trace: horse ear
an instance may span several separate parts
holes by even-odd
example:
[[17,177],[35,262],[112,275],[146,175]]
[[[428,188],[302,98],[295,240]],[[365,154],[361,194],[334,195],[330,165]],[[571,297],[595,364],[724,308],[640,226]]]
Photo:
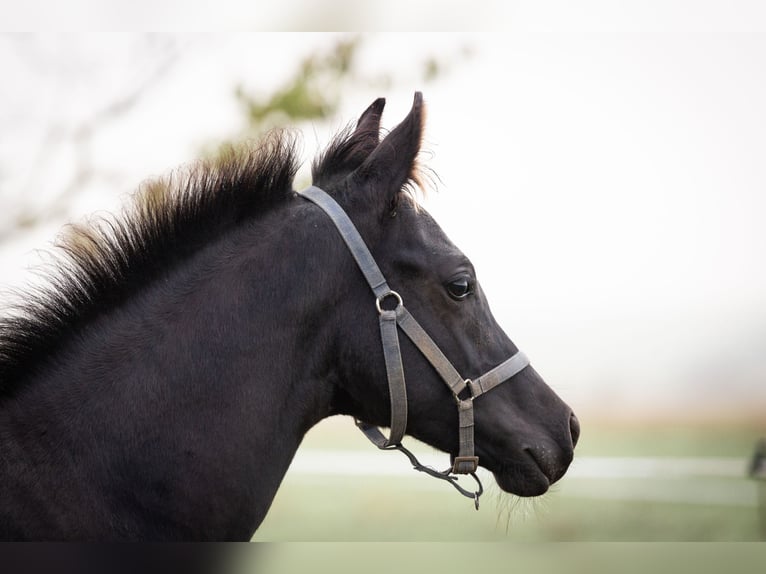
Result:
[[380,122],[385,102],[385,98],[378,98],[362,113],[353,132],[344,132],[331,143],[321,156],[316,159],[312,165],[312,177],[316,186],[329,186],[338,179],[343,178],[361,166],[368,157],[377,147],[380,141]]
[[416,91],[411,110],[403,121],[392,130],[357,169],[350,176],[351,187],[357,188],[351,195],[366,194],[372,196],[367,198],[386,211],[407,182],[416,180],[416,159],[420,149],[425,115],[422,94]]
[[353,135],[353,139],[360,142],[360,147],[364,147],[367,156],[378,146],[379,142],[381,116],[385,105],[385,98],[382,97],[377,99],[363,112],[358,121]]

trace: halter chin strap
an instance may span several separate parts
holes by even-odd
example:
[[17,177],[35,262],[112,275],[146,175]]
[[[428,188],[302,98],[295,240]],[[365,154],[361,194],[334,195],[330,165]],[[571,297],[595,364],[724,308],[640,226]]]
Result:
[[[409,458],[415,469],[449,482],[462,494],[474,500],[477,509],[483,488],[476,474],[479,459],[474,453],[474,433],[473,400],[517,374],[529,364],[527,357],[520,351],[478,378],[471,380],[462,377],[431,338],[404,306],[401,296],[391,289],[354,224],[336,201],[320,188],[312,186],[298,193],[321,208],[332,220],[375,295],[390,396],[391,414],[390,432],[388,438],[375,426],[356,419],[356,424],[378,448],[386,450],[399,449]],[[420,464],[412,453],[400,444],[407,428],[407,395],[399,342],[398,328],[402,330],[430,363],[451,391],[457,404],[459,425],[459,451],[450,469],[440,472]],[[470,492],[462,488],[453,474],[469,474],[478,482],[478,491]],[[391,298],[396,305],[394,309],[385,309],[382,303]],[[467,398],[460,398],[467,390]]]

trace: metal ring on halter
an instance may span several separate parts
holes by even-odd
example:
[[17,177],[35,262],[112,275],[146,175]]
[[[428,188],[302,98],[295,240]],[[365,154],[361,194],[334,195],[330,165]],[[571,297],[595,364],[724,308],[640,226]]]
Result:
[[455,394],[454,397],[456,403],[460,404],[464,400],[468,401],[473,402],[475,397],[474,392],[472,388],[473,381],[470,379],[464,379],[463,383],[465,387],[468,391],[469,396],[464,399],[460,398],[459,394]]
[[380,296],[376,300],[376,308],[379,314],[383,314],[383,310],[381,306],[381,302],[385,299],[390,296],[396,298],[397,302],[397,307],[403,306],[403,302],[401,296],[395,291],[391,290],[386,293]]

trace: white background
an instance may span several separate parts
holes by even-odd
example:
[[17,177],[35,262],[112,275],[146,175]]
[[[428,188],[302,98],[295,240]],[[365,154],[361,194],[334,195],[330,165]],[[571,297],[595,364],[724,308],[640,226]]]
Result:
[[[390,128],[407,113],[414,90],[423,89],[428,105],[427,160],[442,182],[423,202],[454,240],[473,259],[499,321],[549,382],[575,409],[612,417],[761,417],[766,407],[766,281],[765,265],[766,42],[760,8],[709,3],[648,5],[632,9],[596,2],[499,8],[510,24],[497,34],[370,34],[363,36],[362,63],[368,69],[395,72],[388,91],[361,86],[348,92],[332,125],[302,125],[306,163],[332,132],[353,119],[379,94],[388,98],[383,124]],[[38,260],[34,247],[47,247],[61,223],[100,209],[116,209],[140,181],[194,159],[205,145],[230,136],[242,121],[232,90],[236,83],[268,91],[283,82],[299,58],[336,40],[331,35],[162,34],[147,46],[144,38],[131,33],[119,35],[73,34],[0,38],[0,196],[5,218],[16,217],[16,206],[47,202],[71,182],[78,162],[72,139],[111,102],[146,82],[138,104],[104,124],[88,142],[89,158],[105,176],[85,183],[83,194],[43,228],[21,232],[0,245],[1,283],[19,285],[28,278],[25,267]],[[455,62],[449,73],[433,84],[422,85],[416,65],[428,53]],[[460,57],[463,46],[471,46],[471,59]]]

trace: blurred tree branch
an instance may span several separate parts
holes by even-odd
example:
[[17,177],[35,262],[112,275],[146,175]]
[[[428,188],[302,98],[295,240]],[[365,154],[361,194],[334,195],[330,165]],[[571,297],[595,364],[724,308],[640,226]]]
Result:
[[[305,57],[298,65],[295,71],[283,85],[271,94],[259,95],[247,91],[240,85],[235,90],[235,96],[242,106],[245,118],[246,127],[238,138],[256,137],[271,128],[281,125],[292,125],[305,121],[325,121],[331,119],[341,106],[344,94],[362,86],[388,90],[393,82],[394,72],[371,73],[366,70],[360,70],[359,61],[364,41],[363,36],[352,36],[338,41],[325,52],[313,53]],[[436,81],[449,74],[453,66],[472,57],[471,46],[460,46],[456,54],[438,56],[432,55],[419,55],[422,59],[418,67],[417,83],[428,83]]]
[[[109,184],[113,178],[95,165],[92,160],[91,150],[94,137],[102,130],[131,112],[153,87],[176,64],[181,54],[172,44],[164,47],[155,66],[144,76],[138,85],[108,103],[84,121],[69,128],[62,127],[60,123],[54,123],[48,127],[38,152],[36,163],[41,163],[48,157],[56,153],[61,143],[65,141],[70,142],[74,158],[74,173],[53,200],[41,206],[32,202],[25,202],[11,207],[11,223],[0,227],[0,242],[7,240],[17,229],[34,227],[64,217],[68,214],[68,205],[74,197],[81,193],[84,187],[95,180],[101,180]],[[30,44],[29,58],[39,67],[49,66],[42,55],[34,51],[34,44]],[[25,197],[35,197],[34,190],[29,189],[35,183],[33,178],[27,183]],[[155,39],[151,36],[147,36],[149,43]],[[27,42],[27,38],[21,38],[21,42]]]
[[[15,193],[10,205],[5,206],[5,221],[0,221],[0,242],[6,241],[16,230],[33,228],[45,223],[64,219],[68,216],[71,203],[95,182],[113,187],[120,176],[96,164],[92,152],[98,135],[134,110],[179,61],[181,53],[175,43],[162,36],[149,35],[141,38],[151,64],[136,84],[77,124],[68,126],[54,118],[46,129],[29,177],[21,193]],[[370,71],[360,67],[360,54],[365,40],[364,36],[345,36],[330,45],[328,49],[311,53],[300,60],[285,82],[276,89],[263,93],[238,85],[233,92],[241,107],[243,128],[227,142],[213,145],[203,154],[217,156],[223,146],[258,137],[273,127],[311,121],[327,121],[335,115],[342,104],[344,95],[361,86],[387,90],[400,75],[391,71]],[[29,198],[37,198],[38,173],[44,173],[52,159],[63,154],[62,148],[65,144],[72,155],[72,172],[53,199],[41,204]],[[455,64],[470,58],[470,49],[463,46],[456,54],[418,55],[422,61],[414,60],[417,78],[409,78],[419,83],[429,83],[446,76]],[[38,69],[40,74],[59,73],[63,76],[71,71],[67,61],[51,56],[27,38],[21,36],[13,49],[24,53],[24,65]],[[59,72],[63,60],[67,69]]]
[[258,133],[266,127],[282,121],[323,120],[335,113],[340,102],[340,85],[352,72],[360,43],[359,37],[337,42],[328,53],[311,55],[305,58],[287,84],[270,95],[261,98],[248,93],[239,85],[234,93],[246,112],[249,130]]

